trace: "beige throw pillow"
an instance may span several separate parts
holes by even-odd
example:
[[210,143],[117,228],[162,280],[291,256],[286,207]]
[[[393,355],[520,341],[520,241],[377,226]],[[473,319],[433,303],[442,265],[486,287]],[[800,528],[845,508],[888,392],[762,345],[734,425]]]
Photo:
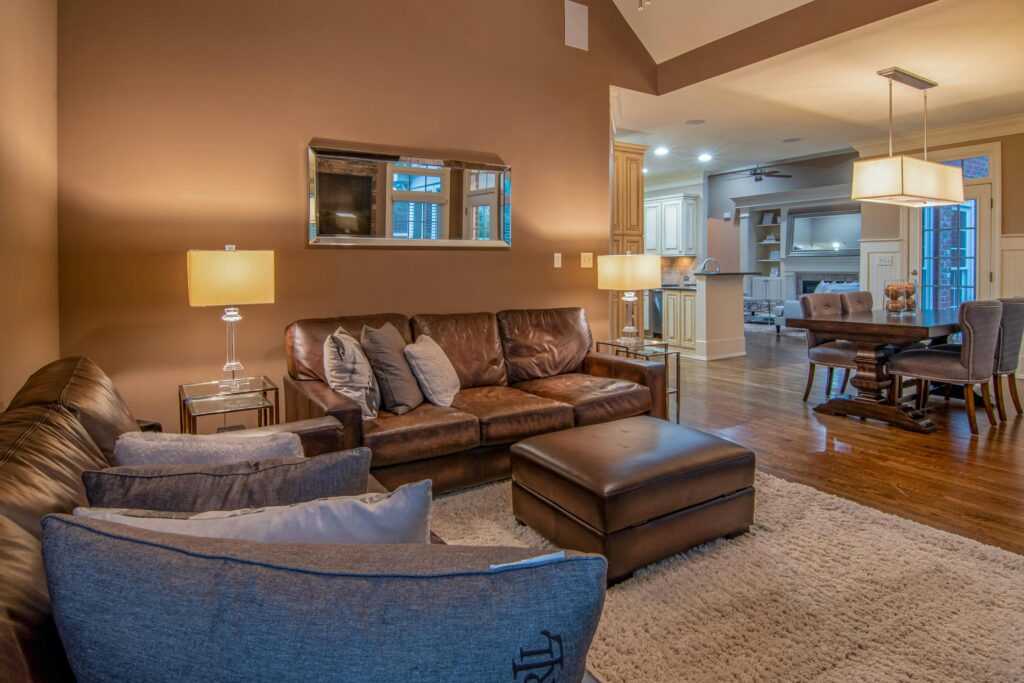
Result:
[[74,516],[109,521],[154,531],[200,537],[278,543],[378,544],[429,542],[429,513],[431,501],[431,480],[405,485],[390,493],[369,493],[358,496],[326,498],[293,505],[189,514],[102,508],[75,508]]
[[330,388],[336,392],[353,400],[359,405],[364,418],[376,418],[380,405],[380,390],[372,368],[360,345],[343,327],[339,328],[325,340],[323,350],[325,377]]
[[441,407],[450,407],[460,388],[460,380],[452,364],[441,347],[430,336],[422,335],[416,339],[415,343],[405,346],[404,353],[423,393],[428,401]]

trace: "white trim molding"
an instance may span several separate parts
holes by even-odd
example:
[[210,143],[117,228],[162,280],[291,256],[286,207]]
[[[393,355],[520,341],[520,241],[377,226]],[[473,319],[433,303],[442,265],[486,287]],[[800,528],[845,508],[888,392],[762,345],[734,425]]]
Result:
[[[1005,234],[1001,236],[1000,263],[996,266],[1003,275],[1000,279],[999,284],[998,296],[1003,298],[1024,296],[1024,246],[1024,234]],[[1024,368],[1024,349],[1022,349],[1019,365],[1020,368]]]
[[[928,142],[930,148],[1002,137],[1009,135],[1024,133],[1024,113],[1008,116],[939,128],[929,129]],[[859,153],[862,158],[878,156],[888,153],[888,138],[877,138],[852,143],[852,147]],[[921,149],[923,145],[923,131],[892,139],[894,152]]]

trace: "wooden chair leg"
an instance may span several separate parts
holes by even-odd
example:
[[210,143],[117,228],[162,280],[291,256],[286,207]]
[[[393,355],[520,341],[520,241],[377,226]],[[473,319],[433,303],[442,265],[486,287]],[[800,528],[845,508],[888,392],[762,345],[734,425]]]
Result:
[[929,380],[918,380],[917,393],[918,391],[916,406],[918,410],[923,410],[926,408],[930,392],[931,384]]
[[1002,376],[1000,375],[994,375],[993,378],[995,398],[996,398],[996,406],[999,418],[999,420],[1005,422],[1007,421],[1005,401],[1004,400]]
[[990,389],[989,382],[982,382],[981,386],[983,403],[986,411],[987,416],[991,426],[995,426],[997,422],[993,412],[993,408],[990,397]]
[[848,384],[851,374],[851,368],[846,368],[844,374],[841,386],[840,393],[845,395],[847,388]]
[[888,388],[888,403],[892,405],[897,405],[898,387],[902,381],[902,377],[898,375],[890,375],[890,384]]
[[1015,373],[1011,373],[1007,375],[1009,385],[1009,389],[1012,402],[1018,415],[1024,413],[1021,406],[1021,401],[1018,393],[1017,382]]
[[947,383],[945,388],[945,392],[944,401],[949,402],[951,398],[953,385],[951,383]]
[[810,363],[809,366],[808,375],[804,393],[803,396],[803,402],[807,402],[813,384],[815,373],[816,367],[814,363]]
[[825,390],[825,398],[829,400],[832,387],[834,375],[834,367],[828,367],[827,372]]
[[966,384],[964,387],[964,396],[968,420],[971,433],[975,435],[979,433],[978,430],[975,411],[976,411],[974,397],[974,384]]

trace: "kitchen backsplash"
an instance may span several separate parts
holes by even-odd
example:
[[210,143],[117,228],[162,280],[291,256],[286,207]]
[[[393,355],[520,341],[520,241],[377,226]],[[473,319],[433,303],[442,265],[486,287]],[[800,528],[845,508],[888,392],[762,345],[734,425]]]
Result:
[[686,256],[682,257],[662,257],[662,285],[680,285],[694,282],[695,278],[692,275],[695,265],[695,258]]

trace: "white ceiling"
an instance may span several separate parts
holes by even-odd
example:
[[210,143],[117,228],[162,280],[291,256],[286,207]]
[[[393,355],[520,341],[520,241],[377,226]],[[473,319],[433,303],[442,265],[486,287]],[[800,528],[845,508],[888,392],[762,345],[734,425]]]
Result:
[[[1024,113],[1024,0],[942,0],[830,38],[659,97],[620,89],[613,92],[612,111],[619,138],[671,149],[667,157],[646,156],[650,177],[699,171],[713,173],[750,164],[811,155],[848,148],[853,142],[887,135],[887,84],[875,71],[897,65],[937,81],[941,85],[929,92],[929,126],[940,127]],[[895,89],[895,123],[897,136],[920,130],[922,122],[921,92],[896,84]],[[714,161],[703,165],[695,159],[702,151],[714,155]],[[704,126],[685,125],[689,119],[706,119]],[[783,139],[799,137],[799,142],[783,143]]]
[[811,0],[716,0],[712,3],[705,0],[652,0],[652,4],[638,12],[638,0],[614,0],[616,5],[640,40],[657,63],[662,62],[804,4]]

